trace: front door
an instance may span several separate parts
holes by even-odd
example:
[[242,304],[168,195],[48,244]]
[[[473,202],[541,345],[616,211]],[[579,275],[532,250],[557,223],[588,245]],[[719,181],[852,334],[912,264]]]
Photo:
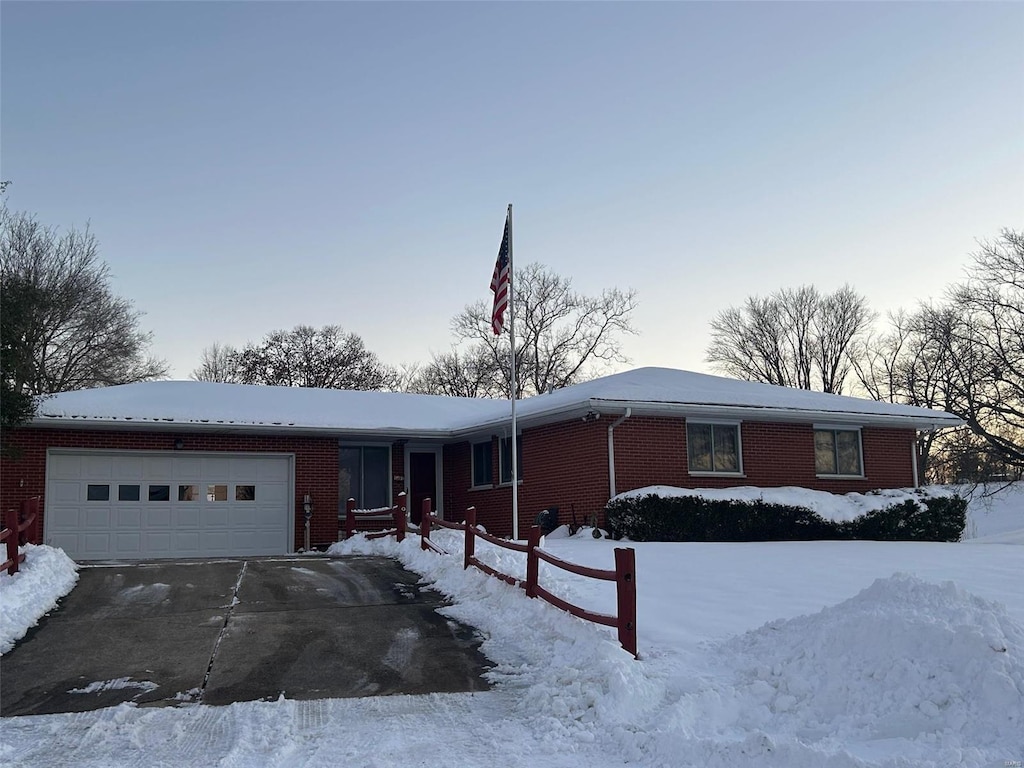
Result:
[[432,509],[436,510],[439,508],[437,496],[437,454],[433,452],[420,452],[412,451],[409,455],[409,471],[410,503],[409,512],[411,523],[420,524],[423,499],[428,498],[432,499]]

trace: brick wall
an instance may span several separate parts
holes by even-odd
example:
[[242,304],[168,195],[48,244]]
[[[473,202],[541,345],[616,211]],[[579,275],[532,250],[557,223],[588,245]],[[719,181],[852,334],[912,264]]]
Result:
[[[913,485],[911,453],[914,430],[863,428],[864,479],[819,479],[814,472],[813,428],[809,425],[745,422],[741,425],[744,477],[690,476],[687,469],[685,419],[633,417],[620,424],[614,432],[617,493],[656,484],[683,487],[777,486],[794,485],[837,493]],[[16,430],[13,441],[24,451],[19,461],[3,460],[0,469],[0,509],[14,508],[22,498],[45,494],[45,460],[47,447],[114,449],[170,450],[180,437],[186,450],[295,453],[295,545],[303,541],[302,495],[311,493],[314,503],[310,542],[320,546],[337,540],[338,486],[337,439],[302,436],[215,435],[179,433],[43,429]],[[609,495],[607,429],[616,417],[606,416],[592,423],[575,420],[526,430],[522,437],[522,461],[519,490],[520,536],[546,507],[558,507],[560,523],[585,522],[590,514],[601,513]],[[471,443],[463,441],[443,448],[443,472],[446,518],[460,521],[467,506],[477,507],[479,522],[496,535],[511,535],[511,486],[496,485],[483,489],[471,489]],[[393,478],[404,475],[404,451],[401,442],[392,445],[392,486],[395,499],[405,484]],[[499,478],[498,438],[492,438],[493,478]]]
[[314,506],[310,535],[313,546],[328,544],[338,539],[338,439],[303,436],[217,435],[197,433],[179,433],[46,429],[23,428],[13,434],[12,441],[22,452],[17,460],[3,459],[0,463],[0,510],[14,509],[22,499],[37,495],[45,497],[46,448],[85,448],[116,450],[173,450],[176,440],[181,439],[186,447],[179,453],[216,451],[289,453],[295,455],[295,546],[301,548],[304,538],[303,495],[311,494]]
[[[862,431],[865,478],[823,479],[815,475],[813,426],[809,425],[743,422],[741,432],[744,477],[690,476],[687,464],[685,419],[633,417],[620,424],[614,431],[616,486],[617,493],[653,485],[718,488],[745,485],[768,487],[797,486],[837,493],[913,486],[911,451],[915,430],[865,427]],[[594,422],[571,421],[524,431],[519,501],[521,537],[543,508],[558,506],[560,523],[570,522],[574,511],[578,522],[585,522],[588,515],[602,511],[609,494],[607,446],[607,429],[615,417],[605,416]],[[446,447],[444,456],[446,507],[450,519],[461,519],[460,512],[470,505],[477,507],[479,521],[497,535],[511,535],[511,490],[508,485],[471,490],[471,445],[466,442]],[[498,477],[496,437],[494,441],[494,478]]]

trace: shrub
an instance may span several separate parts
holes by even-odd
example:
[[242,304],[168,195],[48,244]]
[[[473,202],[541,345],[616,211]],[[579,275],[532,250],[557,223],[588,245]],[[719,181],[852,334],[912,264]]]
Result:
[[906,500],[844,522],[827,520],[808,508],[762,501],[715,500],[694,496],[663,497],[650,494],[641,497],[619,498],[606,506],[606,523],[612,538],[619,539],[626,537],[634,541],[716,541],[720,542],[845,539],[903,541],[958,541],[966,521],[966,500],[958,497],[926,497],[919,500]]

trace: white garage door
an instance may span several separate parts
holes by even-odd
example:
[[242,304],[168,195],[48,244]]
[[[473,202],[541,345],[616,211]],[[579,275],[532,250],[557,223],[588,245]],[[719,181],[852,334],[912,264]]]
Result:
[[293,549],[292,457],[287,455],[154,453],[141,451],[103,452],[52,450],[48,452],[44,526],[44,540],[77,560],[269,555],[283,554]]

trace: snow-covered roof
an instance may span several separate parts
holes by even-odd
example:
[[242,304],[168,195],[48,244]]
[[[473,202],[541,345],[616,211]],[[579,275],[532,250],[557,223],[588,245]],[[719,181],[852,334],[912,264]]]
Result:
[[[44,425],[149,426],[302,432],[307,431],[368,435],[445,438],[486,430],[509,421],[511,404],[507,401],[382,392],[257,386],[188,381],[156,381],[61,393],[43,400],[34,423]],[[517,417],[524,426],[570,418],[587,412],[624,413],[627,408],[635,415],[713,416],[736,419],[886,425],[923,429],[961,424],[957,416],[933,410],[742,381],[674,369],[642,368],[611,375],[517,402]]]

